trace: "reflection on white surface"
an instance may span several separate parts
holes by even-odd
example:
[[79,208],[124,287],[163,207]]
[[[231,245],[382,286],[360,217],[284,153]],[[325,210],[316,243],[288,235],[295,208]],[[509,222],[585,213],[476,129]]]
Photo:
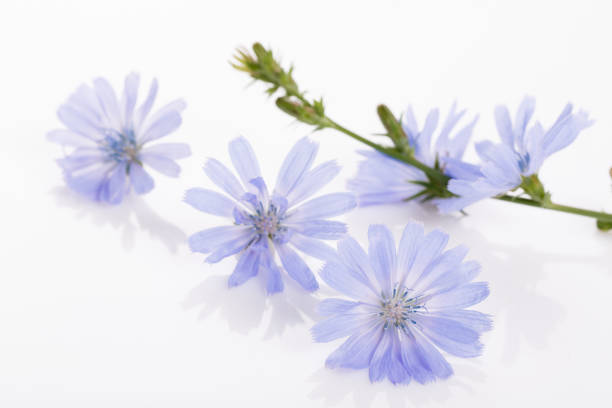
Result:
[[243,334],[247,334],[265,324],[265,332],[264,339],[282,335],[287,328],[298,325],[304,325],[304,330],[308,330],[307,324],[316,318],[315,308],[318,301],[315,295],[303,290],[288,277],[284,276],[285,290],[268,297],[265,292],[265,287],[261,279],[257,276],[238,287],[228,288],[227,283],[228,276],[210,276],[190,291],[183,303],[185,309],[198,309],[200,320],[216,313],[227,323],[230,330]]
[[455,374],[449,379],[424,385],[413,382],[407,385],[395,386],[387,381],[372,384],[368,381],[368,370],[329,369],[323,368],[314,373],[308,381],[314,385],[309,397],[314,400],[322,400],[326,406],[335,406],[339,404],[349,402],[358,408],[368,408],[380,405],[382,399],[390,407],[396,408],[411,407],[434,402],[442,404],[451,398],[453,394],[459,391],[470,394],[475,392],[475,386],[485,380],[485,374],[475,360],[456,363],[456,359],[452,361]]
[[170,252],[176,253],[179,246],[185,245],[187,238],[184,232],[179,228],[165,220],[148,205],[144,197],[132,193],[126,196],[123,202],[115,206],[104,203],[93,202],[76,193],[65,186],[61,186],[52,190],[52,194],[55,198],[57,205],[61,207],[68,207],[74,210],[76,219],[88,219],[96,226],[109,225],[121,231],[121,240],[124,248],[128,250],[132,249],[134,245],[134,237],[136,229],[147,232],[153,239],[162,242]]

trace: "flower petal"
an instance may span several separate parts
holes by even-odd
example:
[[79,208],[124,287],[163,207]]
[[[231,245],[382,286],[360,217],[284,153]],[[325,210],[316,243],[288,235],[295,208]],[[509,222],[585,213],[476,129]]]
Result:
[[327,261],[337,259],[337,255],[333,248],[325,243],[318,240],[298,234],[294,234],[290,239],[290,243],[300,251],[315,258]]
[[394,239],[389,229],[383,225],[371,225],[368,230],[369,248],[369,257],[372,268],[382,291],[388,295],[391,291],[391,273],[395,271],[396,265],[396,252]]
[[280,169],[274,191],[281,196],[287,196],[301,180],[304,175],[309,169],[316,156],[318,149],[318,144],[305,137],[298,141],[288,153]]
[[290,214],[287,217],[289,222],[297,222],[310,219],[317,219],[326,218],[339,215],[349,211],[356,206],[355,196],[351,193],[332,193],[312,199],[301,205]]
[[222,226],[206,229],[198,232],[190,236],[188,240],[190,248],[193,252],[208,253],[225,244],[239,238],[244,237],[249,228],[241,226],[229,225],[231,226]]
[[400,240],[397,257],[397,275],[393,281],[404,282],[406,277],[413,265],[417,252],[418,245],[424,236],[424,228],[420,223],[414,222],[410,222],[405,226],[402,236]]
[[422,316],[418,318],[419,327],[426,336],[437,346],[441,349],[453,355],[466,358],[475,357],[481,354],[483,345],[479,341],[479,333],[452,319],[428,316]]
[[292,229],[301,234],[313,238],[328,240],[336,240],[341,238],[347,233],[347,227],[345,223],[327,220],[310,220],[306,221],[288,224]]
[[129,170],[129,174],[132,186],[137,194],[144,194],[150,192],[154,187],[154,181],[150,175],[143,169],[143,167],[136,163],[131,163]]
[[148,146],[142,149],[142,154],[149,154],[168,157],[167,158],[176,160],[185,158],[191,156],[191,150],[188,144],[182,143],[157,143],[152,146]]
[[180,113],[176,111],[169,111],[151,124],[142,134],[139,140],[142,144],[164,137],[173,132],[180,127],[182,120]]
[[318,314],[322,316],[330,316],[336,314],[345,313],[349,311],[361,303],[342,299],[333,298],[329,298],[323,300],[318,304],[317,309]]
[[440,255],[447,243],[449,238],[449,235],[438,229],[434,229],[421,240],[413,263],[404,283],[405,287],[413,287],[420,277],[427,266],[436,258]]
[[233,272],[228,279],[228,286],[233,287],[241,285],[251,278],[257,275],[259,267],[259,260],[261,256],[261,250],[258,248],[252,247],[241,256]]
[[327,262],[319,274],[319,275],[329,286],[342,293],[356,299],[374,302],[378,300],[376,292],[356,278],[353,271],[349,270],[343,263],[333,262]]
[[465,308],[481,302],[489,295],[489,290],[487,282],[473,282],[432,296],[426,303],[428,310],[433,311]]
[[147,153],[142,153],[140,156],[141,161],[157,171],[161,173],[170,177],[178,177],[180,173],[181,169],[179,165],[173,160],[165,156]]
[[57,129],[51,131],[47,133],[47,140],[56,143],[61,144],[65,146],[82,147],[84,146],[91,147],[95,146],[91,139],[82,136],[72,131],[64,129]]
[[229,145],[229,153],[233,164],[240,178],[245,186],[249,185],[250,180],[261,176],[258,162],[251,146],[247,140],[243,137],[239,137],[239,138],[232,140]]
[[284,268],[291,278],[292,278],[302,286],[305,290],[310,291],[317,290],[319,286],[313,273],[303,260],[300,258],[298,254],[286,245],[277,245],[276,248]]
[[214,191],[202,188],[190,188],[185,194],[184,201],[196,209],[203,212],[215,215],[231,218],[233,214],[234,207],[236,206],[234,202],[225,196]]
[[334,161],[328,161],[306,172],[298,184],[297,183],[287,196],[287,198],[291,206],[296,205],[316,193],[333,179],[336,177],[340,170],[340,166]]
[[356,333],[349,337],[340,347],[330,354],[326,361],[327,368],[335,368],[339,367],[357,369],[369,367],[372,356],[381,338],[383,331],[380,325],[367,330]]
[[317,323],[312,327],[311,331],[313,338],[316,342],[327,342],[348,336],[354,333],[364,326],[368,324],[368,315],[351,313],[352,314],[341,314],[330,317]]
[[239,181],[230,170],[217,160],[213,159],[208,159],[203,169],[206,174],[213,183],[237,200],[241,200],[245,192]]

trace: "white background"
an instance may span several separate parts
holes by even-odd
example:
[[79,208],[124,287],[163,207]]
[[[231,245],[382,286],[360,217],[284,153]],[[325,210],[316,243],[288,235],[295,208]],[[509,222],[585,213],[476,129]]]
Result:
[[[234,47],[259,41],[276,49],[286,63],[294,62],[297,81],[314,96],[324,95],[330,117],[365,135],[381,132],[374,106],[383,101],[398,113],[411,102],[422,120],[428,108],[439,105],[445,114],[453,100],[481,117],[475,132],[476,139],[496,138],[492,115],[495,104],[506,103],[514,111],[524,94],[537,96],[536,117],[549,126],[569,99],[598,120],[570,147],[548,160],[540,175],[557,201],[598,210],[612,210],[612,191],[608,170],[612,163],[612,73],[610,12],[607,2],[462,1],[292,2],[26,1],[2,1],[0,9],[0,405],[4,407],[149,407],[264,406],[423,407],[610,406],[612,398],[609,382],[612,336],[612,235],[598,232],[592,220],[488,200],[470,208],[470,216],[438,216],[434,211],[410,205],[358,209],[345,217],[352,235],[364,243],[368,224],[384,222],[398,235],[407,220],[420,219],[428,229],[440,226],[452,234],[452,242],[470,245],[470,256],[483,264],[482,278],[490,282],[492,296],[477,308],[495,316],[495,329],[484,336],[484,356],[469,360],[450,358],[457,374],[449,380],[426,386],[395,387],[387,383],[369,384],[366,371],[334,371],[323,368],[326,356],[341,343],[312,344],[309,333],[316,300],[334,293],[327,288],[310,297],[290,287],[285,294],[266,298],[257,280],[229,291],[225,281],[235,264],[233,258],[212,266],[203,263],[203,255],[191,254],[185,243],[187,235],[223,221],[199,213],[181,202],[183,191],[192,186],[212,186],[200,169],[207,156],[228,162],[226,143],[241,133],[251,139],[268,179],[273,181],[286,150],[310,129],[280,113],[257,85],[247,88],[248,79],[228,66]],[[101,75],[120,88],[124,75],[133,70],[160,80],[160,103],[183,96],[188,103],[183,126],[168,140],[189,142],[194,156],[181,162],[183,173],[179,180],[156,176],[156,190],[113,207],[89,203],[65,189],[54,159],[61,156],[61,148],[45,141],[45,132],[60,126],[55,110],[79,84]],[[356,167],[358,144],[331,130],[312,135],[320,144],[319,161],[337,158],[345,169],[326,191],[340,191]]]

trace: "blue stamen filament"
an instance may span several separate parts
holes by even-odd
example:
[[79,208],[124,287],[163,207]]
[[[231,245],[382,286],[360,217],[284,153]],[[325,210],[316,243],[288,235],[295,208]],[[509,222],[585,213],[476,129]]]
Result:
[[112,129],[108,129],[105,133],[105,137],[100,143],[100,149],[108,154],[109,159],[118,162],[122,162],[126,161],[133,162],[139,162],[138,157],[140,146],[137,145],[134,133],[131,129],[121,133]]
[[260,201],[255,213],[249,215],[252,225],[256,233],[261,237],[267,237],[273,240],[283,233],[287,231],[287,228],[281,225],[282,218],[279,214],[278,208],[274,204],[270,204],[267,210],[263,209],[263,205]]
[[417,324],[413,317],[415,313],[422,311],[425,307],[422,303],[420,297],[408,297],[409,289],[402,287],[395,287],[390,297],[383,296],[381,303],[381,309],[378,315],[383,319],[384,323],[383,328],[395,327],[401,329],[405,329],[409,323]]

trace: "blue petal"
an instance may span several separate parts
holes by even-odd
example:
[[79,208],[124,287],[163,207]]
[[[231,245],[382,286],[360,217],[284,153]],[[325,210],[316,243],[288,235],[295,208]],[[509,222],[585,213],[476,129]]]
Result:
[[377,294],[380,292],[375,289],[369,277],[374,275],[368,255],[359,244],[356,240],[351,237],[348,237],[338,242],[338,253],[344,266],[343,269],[348,273],[349,277],[356,280]]
[[306,171],[308,171],[317,155],[318,145],[306,137],[298,141],[289,152],[284,161],[279,172],[275,188],[275,193],[284,196],[290,193],[300,181]]
[[454,320],[475,331],[479,334],[492,329],[492,321],[490,316],[474,310],[465,310],[461,309],[459,310],[451,310],[430,314],[434,316],[446,318]]
[[[448,165],[448,159],[460,159],[463,155],[466,149],[473,132],[473,130],[478,120],[478,115],[476,115],[474,119],[467,125],[457,132],[453,139],[449,141],[447,149],[450,157],[444,158],[440,158]],[[444,172],[448,172],[447,168]]]
[[524,138],[527,125],[531,118],[533,114],[535,107],[535,99],[529,96],[525,96],[516,113],[515,121],[513,131],[515,139],[515,144],[518,149],[520,153],[524,153]]
[[350,193],[332,193],[312,199],[301,205],[290,215],[288,215],[289,222],[297,222],[310,219],[318,219],[331,217],[339,215],[351,210],[356,206],[355,196]]
[[322,316],[330,316],[336,314],[345,313],[349,311],[360,304],[360,302],[348,301],[348,300],[333,298],[329,298],[323,300],[318,304],[317,309],[318,314]]
[[233,287],[241,285],[251,278],[257,275],[259,267],[259,260],[261,256],[261,249],[256,247],[252,247],[244,253],[240,258],[233,272],[228,279],[228,286]]
[[404,229],[399,245],[397,257],[397,264],[398,276],[394,278],[399,282],[405,282],[406,277],[413,265],[417,252],[418,245],[424,236],[424,229],[422,225],[416,222],[409,222]]
[[328,318],[315,324],[312,328],[311,331],[313,338],[316,342],[328,342],[351,335],[367,324],[369,316],[366,314],[340,314]]
[[395,272],[396,264],[396,252],[394,240],[388,228],[383,225],[371,225],[368,230],[369,248],[369,255],[370,263],[380,287],[384,293],[389,294],[391,290],[391,271]]
[[57,129],[51,131],[47,133],[47,140],[52,141],[50,142],[58,143],[65,146],[80,147],[86,146],[87,147],[94,147],[95,145],[90,138],[86,138],[81,135],[74,132],[70,130],[62,129]]
[[140,143],[146,143],[163,137],[173,132],[180,127],[182,120],[180,113],[176,111],[168,111],[165,115],[160,117],[149,126],[147,128],[143,133],[140,139]]
[[336,240],[341,238],[347,233],[347,227],[345,223],[327,220],[307,220],[309,221],[299,222],[292,224],[287,224],[293,229],[301,234],[314,238],[329,240]]
[[93,81],[94,85],[94,89],[101,107],[108,121],[113,128],[117,129],[121,128],[119,108],[117,98],[113,89],[106,79],[102,78],[98,78]]
[[440,255],[447,243],[449,236],[441,230],[435,229],[425,236],[418,245],[418,249],[412,266],[406,277],[405,285],[408,287],[413,287],[427,266],[436,258]]
[[438,279],[442,279],[446,278],[447,274],[454,274],[461,264],[467,254],[468,250],[466,246],[460,245],[445,252],[432,261],[412,287],[413,290],[418,293],[425,291],[434,285],[443,285],[445,281],[438,282]]
[[487,282],[475,282],[469,284],[463,285],[448,291],[437,294],[427,301],[426,305],[429,310],[433,311],[465,308],[481,302],[489,295],[489,290]]
[[377,293],[356,278],[354,271],[350,270],[343,264],[336,262],[327,262],[319,274],[319,275],[330,287],[355,299],[376,301],[378,300]]
[[141,166],[136,163],[131,163],[129,170],[129,173],[132,186],[137,194],[144,194],[152,190],[154,186],[154,182],[151,176]]
[[446,291],[472,281],[480,272],[480,264],[475,261],[469,261],[461,264],[441,275],[435,280],[430,283],[423,291],[435,291],[439,292]]
[[146,99],[145,100],[136,111],[134,115],[134,126],[135,130],[139,129],[143,123],[145,119],[150,112],[155,100],[158,88],[158,83],[156,79],[153,79],[151,83],[149,91]]
[[65,179],[68,186],[75,191],[88,197],[93,200],[100,201],[104,201],[104,198],[100,195],[107,181],[107,177],[110,172],[118,166],[116,163],[108,163],[106,164],[100,164],[96,166],[88,166],[85,170],[74,173],[67,171],[65,173]]
[[236,254],[247,247],[251,243],[254,238],[253,232],[248,230],[244,230],[243,234],[236,238],[232,240],[225,242],[220,243],[216,248],[205,260],[208,263],[216,263],[229,256]]
[[235,199],[240,200],[245,193],[244,189],[238,180],[230,170],[217,160],[213,159],[208,159],[204,167],[204,171],[211,181]]
[[287,197],[290,204],[294,205],[299,203],[313,195],[331,181],[340,172],[340,166],[334,161],[328,161],[306,172],[300,182],[296,184]]
[[250,144],[244,137],[239,137],[239,138],[232,140],[229,145],[229,152],[233,165],[245,186],[249,184],[250,180],[261,176],[259,166],[256,157]]
[[131,73],[126,76],[124,83],[123,102],[123,124],[127,127],[131,127],[133,114],[137,99],[138,94],[138,90],[140,79],[139,75],[136,73]]
[[411,334],[413,338],[411,342],[402,342],[402,345],[408,343],[408,347],[402,348],[402,359],[406,368],[418,382],[423,383],[429,382],[439,378],[449,378],[453,373],[452,368],[437,349],[421,334],[416,330],[411,330]]
[[419,327],[428,338],[441,349],[453,355],[466,358],[475,357],[481,354],[483,345],[479,342],[479,333],[454,320],[443,318],[427,316],[423,316],[418,319]]
[[368,367],[370,363],[372,355],[379,342],[383,332],[381,326],[376,326],[371,329],[356,333],[351,336],[337,349],[326,359],[326,366],[329,368],[335,368],[339,367],[348,368],[359,369]]
[[170,159],[165,156],[147,153],[142,153],[140,156],[141,161],[157,171],[170,177],[178,177],[180,173],[181,168],[174,160]]
[[383,335],[375,351],[372,356],[369,368],[369,378],[371,382],[375,382],[380,381],[385,378],[388,374],[392,358],[392,330],[383,330]]
[[214,191],[201,188],[190,188],[185,194],[184,201],[188,204],[200,211],[211,214],[231,218],[233,215],[233,211],[236,205],[232,200]]
[[291,235],[290,243],[302,252],[321,260],[328,261],[337,259],[337,255],[333,248],[325,243],[319,240],[307,237],[299,234]]
[[510,114],[507,107],[501,105],[496,107],[494,113],[497,130],[504,144],[505,144],[511,148],[514,148],[514,134],[511,121]]
[[271,294],[282,292],[284,288],[284,284],[281,275],[281,270],[274,262],[270,257],[265,257],[267,260],[264,262],[265,266],[263,270],[266,275],[266,291],[268,295],[273,295]]
[[285,245],[276,245],[277,250],[284,268],[291,278],[292,278],[302,286],[306,291],[315,291],[319,286],[313,273],[297,253],[287,246]]
[[70,130],[86,138],[93,140],[97,140],[101,138],[101,131],[97,124],[93,122],[75,109],[74,107],[67,105],[62,105],[58,110],[57,115],[61,122]]
[[146,146],[142,151],[143,154],[151,154],[160,156],[164,156],[170,159],[176,160],[185,158],[191,156],[191,150],[188,144],[181,143],[158,143],[151,146]]
[[[569,114],[565,118],[563,112],[554,125],[547,131],[543,143],[543,148],[545,156],[549,156],[554,153],[566,147],[573,142],[582,130],[590,126],[592,122],[586,113],[582,111],[576,114]],[[567,110],[571,111],[571,105],[568,104]]]
[[126,173],[125,166],[119,164],[110,175],[106,187],[105,196],[105,200],[111,204],[117,204],[121,202],[126,191],[125,185],[126,181]]
[[230,226],[223,226],[215,227],[197,232],[189,237],[189,246],[193,252],[208,253],[225,244],[226,243],[242,237],[249,233],[250,229],[245,227],[232,225]]

